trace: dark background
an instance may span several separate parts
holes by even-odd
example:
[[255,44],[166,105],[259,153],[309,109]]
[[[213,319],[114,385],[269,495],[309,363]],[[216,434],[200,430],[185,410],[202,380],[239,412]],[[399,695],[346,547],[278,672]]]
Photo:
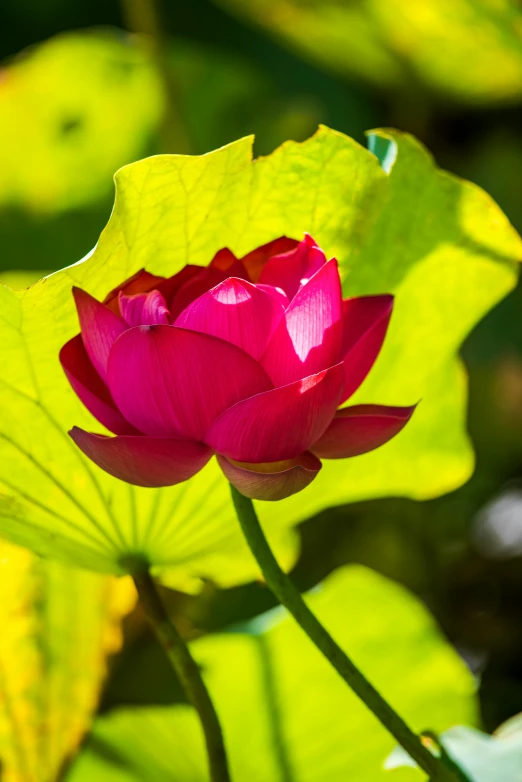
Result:
[[[337,508],[305,523],[301,528],[303,551],[294,575],[302,588],[310,587],[338,565],[354,561],[364,563],[406,584],[426,601],[451,640],[481,676],[480,692],[485,727],[490,730],[522,708],[522,294],[518,288],[477,327],[462,349],[470,377],[469,429],[477,451],[477,470],[468,484],[448,496],[424,503],[395,498]],[[147,140],[137,156],[159,151],[202,153],[249,133],[256,132],[256,153],[266,154],[287,138],[304,139],[322,122],[363,142],[365,128],[393,126],[413,133],[426,144],[442,167],[481,184],[497,201],[518,229],[522,229],[522,115],[519,104],[470,106],[418,82],[384,90],[364,80],[338,75],[306,60],[271,39],[265,31],[241,22],[207,0],[168,1],[160,7],[161,32],[170,37],[164,48],[177,95],[186,149],[173,149],[162,132]],[[107,177],[106,195],[74,208],[40,212],[18,203],[0,205],[1,271],[17,269],[52,270],[76,261],[92,248],[111,211],[112,181]],[[130,27],[129,7],[112,0],[4,0],[0,7],[0,59],[8,58],[63,31],[103,26]],[[119,703],[163,703],[179,698],[175,682],[165,687],[170,671],[140,623],[133,622],[124,652],[116,661],[105,695],[103,709]],[[194,635],[243,620],[274,604],[262,586],[250,585],[220,593],[209,586],[198,599],[170,593],[171,607],[184,617],[187,633]],[[183,52],[194,52],[198,65],[187,85]],[[132,675],[140,665],[139,681]],[[154,659],[154,666],[139,664]]]

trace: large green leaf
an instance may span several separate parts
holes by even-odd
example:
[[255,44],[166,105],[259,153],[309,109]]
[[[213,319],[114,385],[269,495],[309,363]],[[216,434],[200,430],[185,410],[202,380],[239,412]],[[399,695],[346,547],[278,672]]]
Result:
[[0,272],[0,281],[3,285],[16,290],[23,290],[46,276],[48,272],[34,270],[9,270],[11,271]]
[[108,32],[92,31],[62,34],[27,52],[3,69],[0,94],[0,204],[19,204],[38,212],[55,212],[96,201],[109,193],[111,177],[116,168],[143,154],[151,133],[157,126],[163,112],[163,93],[159,78],[147,55],[136,41]]
[[[251,631],[211,637],[193,643],[192,649],[202,666],[224,726],[235,781],[257,782],[376,782],[389,776],[381,768],[395,742],[337,676],[292,620],[279,610],[254,622]],[[367,675],[416,729],[443,729],[457,721],[476,721],[475,685],[467,669],[443,637],[425,608],[401,587],[362,567],[347,567],[336,572],[308,598],[312,608]],[[118,710],[96,721],[91,738],[67,781],[112,780],[113,769],[123,768],[139,782],[205,782],[207,777],[200,733],[192,712],[186,707],[177,707]],[[423,778],[410,770],[394,775],[397,782]]]
[[134,604],[134,591],[131,583],[70,568],[54,562],[39,560],[28,551],[0,541],[0,766],[2,782],[54,782],[65,761],[73,754],[87,729],[96,707],[100,688],[105,675],[107,654],[116,651],[121,643],[120,619]]
[[411,137],[394,132],[372,135],[374,148],[384,162],[343,135],[324,128],[304,144],[286,143],[270,156],[251,162],[251,139],[245,139],[203,157],[156,156],[124,168],[117,175],[117,197],[112,217],[90,257],[20,292],[0,289],[3,378],[0,382],[0,401],[3,413],[0,428],[0,529],[5,536],[39,552],[102,571],[122,572],[122,559],[132,553],[143,557],[158,569],[171,569],[171,582],[182,583],[201,575],[232,583],[257,573],[239,534],[225,482],[214,460],[190,482],[160,491],[132,488],[110,477],[85,460],[65,432],[74,424],[100,430],[70,390],[58,364],[58,349],[78,328],[70,287],[75,283],[99,297],[142,267],[169,276],[186,263],[206,264],[218,249],[228,244],[238,255],[282,234],[298,237],[309,230],[329,255],[338,257],[346,294],[395,292],[396,306],[384,352],[356,398],[370,402],[405,404],[423,400],[411,423],[395,440],[377,452],[352,460],[326,463],[320,477],[308,490],[274,507],[264,503],[259,507],[270,535],[287,537],[286,528],[331,504],[392,494],[426,498],[454,489],[469,477],[474,461],[464,429],[467,384],[455,354],[462,340],[483,314],[516,283],[515,259],[522,255],[522,242],[495,204],[478,188],[437,170],[427,152]]
[[277,37],[325,66],[347,75],[356,75],[385,88],[401,86],[416,87],[418,81],[461,101],[480,103],[519,100],[522,94],[522,12],[513,0],[424,0],[405,3],[400,0],[361,0],[354,2],[339,0],[278,0],[277,4],[268,0],[216,0],[222,5],[268,29]]

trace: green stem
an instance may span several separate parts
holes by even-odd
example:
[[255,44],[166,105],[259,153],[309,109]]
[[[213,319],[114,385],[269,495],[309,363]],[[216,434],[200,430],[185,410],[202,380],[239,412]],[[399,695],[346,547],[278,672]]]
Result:
[[248,544],[259,565],[268,586],[281,603],[292,615],[310,639],[354,692],[359,697],[410,756],[429,776],[435,782],[472,782],[460,773],[444,764],[444,760],[433,754],[366,678],[329,634],[309,608],[300,593],[286,573],[282,570],[273,554],[259,522],[252,501],[244,496],[231,485],[232,497],[239,521]]
[[169,617],[151,576],[147,570],[133,574],[133,579],[144,611],[157,637],[172,665],[181,683],[188,698],[198,713],[204,733],[210,773],[211,782],[230,782],[227,760],[222,732],[218,717],[197,665],[183,639]]

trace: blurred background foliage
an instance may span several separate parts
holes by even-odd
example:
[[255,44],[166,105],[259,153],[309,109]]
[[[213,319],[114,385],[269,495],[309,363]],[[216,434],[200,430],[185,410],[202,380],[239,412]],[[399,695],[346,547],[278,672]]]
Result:
[[[192,0],[183,3],[166,0],[155,10],[147,0],[4,0],[0,8],[0,234],[2,238],[0,278],[14,287],[82,258],[94,245],[112,210],[114,169],[139,157],[160,152],[203,153],[241,136],[256,133],[255,152],[265,155],[286,139],[304,140],[323,122],[365,143],[364,130],[391,125],[413,133],[430,148],[440,166],[480,184],[494,197],[520,232],[522,223],[522,9],[518,0],[304,0]],[[522,709],[522,291],[518,288],[477,327],[462,349],[470,381],[469,429],[478,456],[475,474],[465,486],[445,497],[421,503],[395,498],[335,508],[301,525],[302,553],[294,573],[301,588],[310,588],[344,563],[360,562],[406,585],[423,600],[479,679],[483,725],[490,731]],[[126,622],[127,644],[112,664],[100,710],[109,713],[117,707],[166,705],[180,701],[178,688],[137,613]],[[167,592],[170,607],[190,638],[246,621],[274,605],[266,589],[257,584],[221,591],[208,584],[199,597]]]
[[[338,676],[310,643],[303,644],[302,632],[292,618],[277,609],[237,628],[235,632],[208,636],[192,642],[192,652],[200,663],[223,722],[230,757],[233,779],[266,782],[273,780],[317,782],[342,782],[352,778],[360,782],[384,782],[390,774],[379,763],[393,751],[394,741],[348,688],[339,686]],[[474,698],[475,682],[461,659],[443,638],[427,610],[408,591],[360,565],[336,569],[309,598],[312,609],[377,686],[418,731],[424,728],[428,709],[433,730],[440,731],[457,722],[474,723],[477,718]],[[68,782],[112,782],[115,770],[124,768],[135,782],[206,782],[206,771],[195,715],[184,705],[116,709],[98,719],[82,754],[73,766]],[[395,782],[414,782],[421,776],[409,770],[394,772]],[[352,605],[349,622],[340,606]]]
[[50,782],[60,777],[66,760],[76,751],[95,713],[107,668],[107,657],[120,649],[122,641],[121,620],[134,606],[136,598],[131,579],[117,580],[64,566],[53,561],[38,559],[24,549],[0,541],[0,722],[0,775],[3,782]]

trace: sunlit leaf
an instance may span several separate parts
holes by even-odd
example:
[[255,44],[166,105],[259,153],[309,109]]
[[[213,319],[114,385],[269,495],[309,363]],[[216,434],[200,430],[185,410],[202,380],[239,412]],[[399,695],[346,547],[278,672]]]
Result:
[[[395,743],[366,708],[347,689],[294,622],[279,610],[255,621],[247,632],[210,637],[194,643],[192,648],[202,666],[223,723],[235,780],[297,782],[377,782],[389,778],[381,766]],[[473,678],[442,635],[423,606],[405,590],[363,567],[348,567],[336,572],[308,598],[312,608],[375,684],[416,729],[442,730],[456,721],[476,722],[476,708]],[[162,708],[122,709],[96,721],[90,738],[67,782],[110,781],[114,770],[120,767],[142,782],[206,782],[205,763],[201,737],[193,714],[186,706]],[[392,777],[399,782],[423,778],[409,770]]]
[[41,271],[11,270],[10,271],[0,272],[0,283],[10,288],[17,290],[23,290],[46,276],[47,272]]
[[0,73],[0,204],[20,204],[39,212],[59,211],[95,201],[109,192],[113,173],[118,167],[142,155],[151,133],[156,127],[163,111],[163,93],[157,74],[137,42],[114,32],[65,33],[29,51],[5,67]]
[[[442,744],[450,756],[471,778],[475,782],[522,782],[522,715],[517,715],[499,727],[493,736],[481,732],[472,728],[461,726],[451,728],[443,733],[440,738]],[[387,761],[386,765],[389,770],[414,765],[410,758],[400,749],[396,749]]]
[[276,3],[266,0],[216,0],[220,4],[268,29],[278,38],[325,66],[347,75],[355,74],[382,87],[415,86],[419,80],[434,89],[463,101],[474,103],[517,100],[522,96],[522,14],[519,7],[511,0],[423,0],[407,3],[396,0],[361,0],[355,3],[336,0],[280,0]]
[[376,452],[347,461],[327,462],[318,480],[306,491],[277,505],[259,504],[269,532],[276,537],[310,514],[335,503],[394,494],[425,498],[454,489],[469,477],[474,462],[465,431],[466,382],[455,352],[476,321],[514,286],[522,242],[492,200],[478,188],[437,170],[425,150],[410,137],[397,133],[373,135],[373,146],[383,160],[383,170],[376,157],[347,137],[324,128],[304,144],[287,143],[270,156],[251,162],[251,139],[246,139],[202,157],[157,156],[125,168],[118,173],[116,207],[95,251],[87,259],[41,281],[24,292],[0,289],[3,372],[0,395],[3,414],[0,424],[0,530],[8,537],[39,552],[101,571],[120,572],[130,555],[140,556],[158,569],[170,568],[177,582],[201,575],[230,583],[258,573],[240,537],[225,481],[214,460],[190,482],[164,490],[135,489],[109,477],[85,459],[65,433],[73,424],[100,431],[70,390],[58,362],[58,349],[79,329],[70,289],[74,283],[99,297],[142,267],[170,276],[187,262],[206,265],[218,249],[228,244],[238,255],[280,235],[300,237],[308,230],[329,254],[339,259],[346,294],[395,292],[396,306],[384,351],[358,396],[361,401],[403,405],[422,400],[412,422],[395,440]]
[[60,770],[76,749],[90,723],[105,674],[107,655],[117,651],[121,643],[120,619],[134,604],[134,591],[130,583],[73,569],[53,562],[39,560],[28,551],[0,541],[0,763],[2,782],[54,782]]

